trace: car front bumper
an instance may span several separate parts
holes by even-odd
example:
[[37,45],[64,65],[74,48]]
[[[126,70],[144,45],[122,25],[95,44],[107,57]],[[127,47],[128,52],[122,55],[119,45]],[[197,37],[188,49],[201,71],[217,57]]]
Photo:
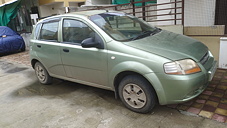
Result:
[[156,92],[158,97],[159,103],[159,104],[163,105],[168,104],[174,104],[188,101],[196,97],[202,93],[205,90],[209,83],[212,79],[217,68],[217,63],[218,62],[214,61],[211,68],[208,71],[204,69],[203,71],[198,73],[187,75],[169,75],[162,73],[154,73],[146,74],[145,77],[150,81]]

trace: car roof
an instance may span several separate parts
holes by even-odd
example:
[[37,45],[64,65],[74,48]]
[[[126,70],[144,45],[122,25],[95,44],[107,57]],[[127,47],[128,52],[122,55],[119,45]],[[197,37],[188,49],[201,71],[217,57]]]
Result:
[[[72,14],[76,15],[74,14],[79,15],[90,16],[102,13],[111,12],[117,12],[115,11],[109,10],[111,11],[107,10],[89,10],[87,11],[81,11],[69,13],[67,14]],[[67,15],[66,13],[65,15]]]
[[65,16],[73,16],[84,17],[88,17],[94,15],[104,13],[113,12],[117,13],[116,12],[120,13],[124,13],[122,12],[110,10],[86,10],[88,11],[83,11],[73,12],[65,14],[58,15],[45,18],[39,21],[42,22],[47,22],[45,21],[49,22],[47,21],[54,19],[59,20],[57,19]]

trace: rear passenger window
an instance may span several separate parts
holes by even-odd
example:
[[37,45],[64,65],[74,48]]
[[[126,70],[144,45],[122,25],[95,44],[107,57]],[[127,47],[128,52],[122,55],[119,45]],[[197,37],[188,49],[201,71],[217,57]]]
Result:
[[58,39],[58,26],[59,22],[50,22],[48,23],[44,23],[41,29],[41,31],[39,37],[40,40],[46,40],[57,41]]
[[83,40],[94,36],[94,32],[85,24],[82,22],[77,20],[65,19],[63,25],[63,42],[75,43],[76,44],[81,44],[81,43]]

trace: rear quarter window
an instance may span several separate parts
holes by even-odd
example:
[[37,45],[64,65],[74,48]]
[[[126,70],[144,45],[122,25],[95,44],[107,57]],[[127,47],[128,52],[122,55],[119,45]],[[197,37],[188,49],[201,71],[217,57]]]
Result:
[[58,30],[59,22],[49,22],[47,23],[43,23],[42,27],[40,31],[39,38],[40,40],[44,40],[57,41],[58,39]]

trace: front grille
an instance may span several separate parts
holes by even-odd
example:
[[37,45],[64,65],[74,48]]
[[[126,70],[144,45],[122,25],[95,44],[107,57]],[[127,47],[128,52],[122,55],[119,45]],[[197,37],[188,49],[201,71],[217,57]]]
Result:
[[209,52],[207,52],[202,58],[200,61],[200,63],[204,65],[208,60],[209,58]]

